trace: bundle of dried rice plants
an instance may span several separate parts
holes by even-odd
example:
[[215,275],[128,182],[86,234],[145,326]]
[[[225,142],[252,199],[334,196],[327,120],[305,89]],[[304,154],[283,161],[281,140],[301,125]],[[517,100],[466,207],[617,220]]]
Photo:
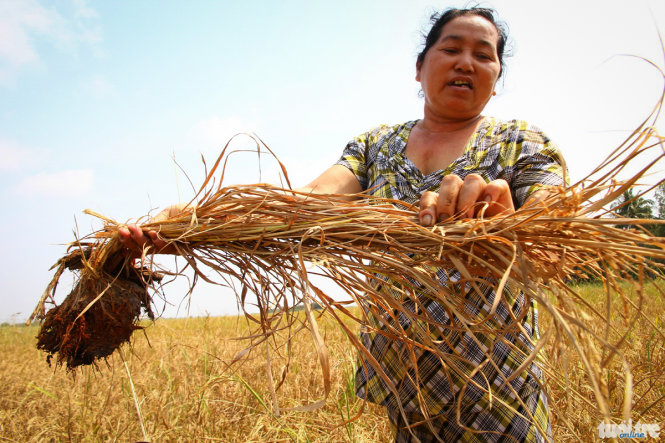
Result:
[[[648,323],[659,337],[665,338],[664,326],[643,314],[645,281],[661,278],[665,269],[665,239],[651,236],[646,230],[621,228],[663,221],[614,217],[608,208],[626,190],[635,185],[663,156],[663,139],[644,123],[587,178],[568,188],[555,188],[542,204],[522,208],[513,214],[488,218],[468,219],[446,222],[430,228],[419,225],[417,208],[399,202],[360,195],[353,202],[343,198],[349,196],[308,194],[262,184],[238,186],[215,185],[215,178],[226,155],[223,151],[195,198],[181,213],[164,221],[143,223],[142,229],[155,231],[175,245],[199,278],[234,288],[240,305],[245,308],[249,295],[254,294],[260,313],[245,315],[257,325],[246,351],[265,344],[268,358],[282,355],[286,360],[283,373],[272,383],[278,387],[288,372],[288,343],[297,331],[310,330],[323,373],[324,398],[330,387],[329,357],[311,305],[315,302],[345,330],[350,343],[396,395],[398,389],[349,324],[360,324],[365,331],[403,342],[402,358],[413,368],[409,376],[418,394],[425,388],[419,381],[419,363],[426,352],[443,362],[444,380],[462,380],[460,391],[476,390],[491,404],[506,406],[533,420],[514,386],[514,378],[529,375],[540,383],[566,387],[569,373],[562,371],[561,350],[575,350],[587,379],[586,390],[569,389],[569,393],[597,410],[598,419],[630,419],[633,396],[631,365],[624,352],[629,334],[636,324]],[[155,269],[151,249],[145,250],[139,264],[127,259],[118,239],[119,223],[104,217],[104,228],[72,243],[69,253],[58,262],[56,273],[32,317],[43,318],[38,346],[70,369],[107,356],[135,331],[142,307],[150,316],[150,298],[153,291],[161,291],[160,275],[169,271]],[[607,296],[602,310],[592,305],[568,285],[571,278],[602,280]],[[521,355],[521,365],[498,387],[487,383],[501,371],[493,353],[501,346]],[[52,303],[57,281],[65,268],[78,271],[78,283],[62,304],[46,311],[46,305]],[[551,325],[539,340],[525,339],[524,324],[536,303],[541,320]],[[338,302],[312,280],[313,274],[334,281],[362,310],[351,309],[350,302]],[[613,179],[620,171],[655,151],[655,157],[631,178],[618,184]],[[607,385],[607,372],[618,366],[626,372],[620,384]],[[476,308],[492,289],[497,293],[488,312],[478,313]],[[446,314],[427,310],[432,298],[444,308]],[[467,347],[477,348],[478,358],[472,361],[465,357]],[[459,400],[455,405],[458,416],[466,406]],[[291,308],[304,304],[304,317]],[[203,264],[217,273],[213,277],[201,269]],[[421,410],[427,417],[431,410],[421,401]],[[459,342],[460,333],[466,333],[472,340]],[[299,409],[321,406],[324,399]],[[657,296],[663,298],[663,290],[656,284]]]

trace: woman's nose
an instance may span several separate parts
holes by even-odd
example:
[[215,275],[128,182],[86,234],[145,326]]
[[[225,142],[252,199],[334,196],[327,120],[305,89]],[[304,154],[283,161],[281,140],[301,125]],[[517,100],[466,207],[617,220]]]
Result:
[[455,66],[456,69],[463,72],[473,72],[473,61],[471,55],[464,52],[460,53]]

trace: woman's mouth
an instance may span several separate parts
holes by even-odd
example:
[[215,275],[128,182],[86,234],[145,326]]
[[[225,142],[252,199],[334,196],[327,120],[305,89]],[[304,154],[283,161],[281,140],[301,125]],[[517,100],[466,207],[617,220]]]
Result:
[[449,83],[450,86],[461,87],[470,89],[474,89],[473,88],[470,81],[464,80],[455,80]]

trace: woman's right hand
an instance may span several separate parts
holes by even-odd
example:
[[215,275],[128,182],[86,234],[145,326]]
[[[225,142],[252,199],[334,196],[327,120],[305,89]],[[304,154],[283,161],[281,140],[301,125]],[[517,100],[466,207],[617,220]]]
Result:
[[487,183],[479,174],[470,174],[463,180],[457,175],[451,174],[443,177],[439,192],[426,191],[420,198],[420,223],[425,226],[431,226],[436,223],[456,217],[474,218],[479,216],[490,217],[502,214],[508,214],[515,211],[509,184],[504,179],[498,179]]
[[[153,230],[145,231],[135,224],[128,224],[118,229],[119,238],[120,242],[130,256],[137,258],[141,256],[144,250],[149,249],[151,252],[161,254],[177,254],[178,250],[174,244],[168,242],[161,237],[158,232]],[[178,215],[182,212],[187,205],[185,204],[177,204],[167,207],[156,216],[149,222],[157,222],[165,220]]]

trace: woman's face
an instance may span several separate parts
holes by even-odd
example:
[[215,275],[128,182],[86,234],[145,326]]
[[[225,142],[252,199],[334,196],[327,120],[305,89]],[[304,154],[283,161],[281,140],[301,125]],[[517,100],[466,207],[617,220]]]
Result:
[[425,112],[432,116],[449,120],[463,120],[479,116],[493,94],[495,85],[500,73],[501,67],[497,51],[498,33],[494,25],[484,18],[473,15],[454,18],[444,26],[437,42],[427,52],[422,63],[417,65],[417,73],[416,80],[420,82],[425,98]]

